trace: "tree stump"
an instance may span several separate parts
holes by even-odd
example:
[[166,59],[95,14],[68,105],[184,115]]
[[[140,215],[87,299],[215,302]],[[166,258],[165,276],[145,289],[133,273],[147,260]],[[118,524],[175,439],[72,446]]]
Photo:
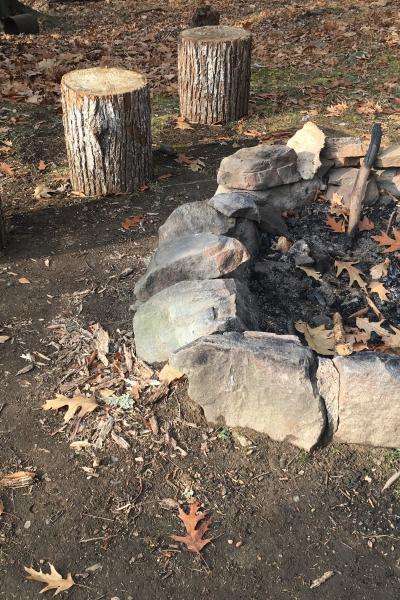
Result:
[[149,91],[146,78],[141,74],[123,69],[98,67],[73,71],[63,76],[61,83],[63,117],[68,161],[71,173],[72,189],[88,196],[103,196],[110,194],[126,193],[150,180],[153,172],[151,142],[151,115]]
[[252,37],[250,32],[240,28],[220,26],[209,26],[185,30],[181,34],[178,56],[178,70],[180,105],[181,114],[190,122],[203,124],[224,123],[236,120],[247,114],[249,97],[251,65],[251,53]]

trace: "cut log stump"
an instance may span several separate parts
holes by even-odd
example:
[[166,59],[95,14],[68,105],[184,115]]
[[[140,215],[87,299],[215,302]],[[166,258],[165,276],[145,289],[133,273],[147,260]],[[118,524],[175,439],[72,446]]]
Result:
[[178,56],[178,72],[180,105],[181,115],[190,122],[203,124],[226,123],[240,118],[247,114],[248,110],[250,83],[252,37],[250,32],[240,28],[220,26],[207,26],[185,30],[181,34]]
[[150,180],[153,172],[151,142],[151,116],[149,90],[146,78],[141,74],[123,69],[97,67],[88,69],[73,71],[63,76],[61,86],[64,125],[67,153],[73,190],[89,196],[104,196],[110,194],[127,193]]

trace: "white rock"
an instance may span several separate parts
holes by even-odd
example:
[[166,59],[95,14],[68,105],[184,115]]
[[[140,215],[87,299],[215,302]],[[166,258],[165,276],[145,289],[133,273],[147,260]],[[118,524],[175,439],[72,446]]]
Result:
[[310,121],[309,121],[287,141],[287,146],[295,150],[298,158],[297,167],[300,174],[303,179],[308,180],[312,179],[321,165],[320,153],[325,143],[325,135],[319,127]]

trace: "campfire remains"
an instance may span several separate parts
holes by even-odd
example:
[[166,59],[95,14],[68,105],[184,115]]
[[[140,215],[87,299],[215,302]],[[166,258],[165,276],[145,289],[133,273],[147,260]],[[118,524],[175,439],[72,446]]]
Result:
[[332,438],[340,441],[394,447],[400,446],[400,391],[399,266],[400,234],[396,227],[399,215],[396,204],[400,194],[400,145],[381,149],[361,199],[365,214],[357,223],[357,236],[346,236],[352,195],[368,145],[358,138],[327,139],[313,123],[308,123],[285,145],[262,145],[242,149],[222,160],[217,179],[219,186],[213,199],[178,206],[159,230],[159,245],[146,272],[136,285],[135,343],[138,356],[149,363],[168,362],[189,377],[189,396],[203,407],[208,420],[232,426],[249,427],[308,450]]

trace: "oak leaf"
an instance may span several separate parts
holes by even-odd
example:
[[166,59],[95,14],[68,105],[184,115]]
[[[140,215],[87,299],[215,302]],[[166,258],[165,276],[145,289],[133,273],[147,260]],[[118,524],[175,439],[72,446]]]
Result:
[[48,166],[45,162],[45,161],[41,159],[38,164],[38,169],[39,171],[43,171],[46,170],[47,166]]
[[[194,501],[190,506],[188,514],[180,506],[178,510],[179,516],[185,527],[187,534],[184,536],[180,536],[172,535],[171,538],[185,545],[189,551],[199,554],[205,545],[206,545],[213,540],[208,538],[203,539],[204,535],[208,530],[211,519],[204,520],[208,513],[208,510],[197,514],[200,504],[198,501]],[[204,522],[197,527],[200,521]]]
[[76,415],[81,418],[94,411],[99,405],[93,397],[89,398],[82,396],[75,396],[70,398],[60,394],[56,394],[56,398],[47,401],[41,406],[45,410],[57,410],[68,405],[68,409],[64,416],[64,422],[68,422]]
[[368,217],[364,216],[362,220],[360,221],[358,225],[358,229],[360,232],[367,231],[374,229],[375,225],[373,222],[368,219]]
[[390,238],[386,233],[382,231],[380,235],[372,236],[372,240],[373,239],[378,242],[379,246],[387,246],[384,251],[384,253],[389,253],[397,251],[400,251],[400,230],[393,230],[394,238]]
[[50,590],[55,590],[54,596],[58,595],[59,593],[67,590],[72,587],[75,583],[70,572],[65,579],[64,579],[51,563],[49,563],[50,573],[44,573],[41,569],[37,571],[31,567],[24,567],[24,569],[28,574],[26,578],[29,580],[45,583],[47,585],[39,591],[43,593]]
[[388,331],[382,327],[383,319],[377,322],[371,322],[368,318],[364,318],[358,317],[356,320],[356,324],[359,329],[367,333],[370,337],[373,332],[381,337],[384,337],[390,335]]
[[390,292],[385,288],[384,284],[378,281],[373,281],[369,284],[369,288],[371,292],[372,293],[376,293],[379,297],[381,301],[386,302],[389,300],[388,295]]
[[390,325],[390,329],[391,329],[393,333],[390,333],[382,337],[383,342],[386,347],[391,351],[395,350],[399,351],[400,349],[400,329],[394,327],[394,326]]
[[302,270],[310,277],[316,280],[317,281],[321,281],[322,279],[321,273],[310,267],[300,266],[296,267]]
[[370,270],[370,274],[373,280],[378,280],[387,275],[390,262],[389,258],[385,258],[385,260],[384,261],[373,266]]
[[144,219],[144,215],[135,215],[130,217],[126,217],[121,224],[122,228],[125,230],[129,230],[135,228],[140,224],[141,224]]
[[332,195],[330,203],[329,213],[339,216],[349,216],[350,212],[348,207],[344,206],[343,201],[343,195],[341,195],[336,192],[335,191]]
[[331,116],[331,117],[335,116],[339,116],[341,115],[349,109],[348,104],[345,102],[340,102],[336,104],[328,106],[327,109],[327,116]]
[[13,168],[8,163],[0,162],[0,172],[4,174],[4,175],[13,176],[15,175]]
[[295,324],[295,329],[303,334],[309,346],[319,354],[327,356],[333,356],[335,353],[335,344],[334,331],[325,329],[325,325],[321,325],[313,328],[308,324],[302,321],[297,321]]
[[365,289],[366,285],[365,281],[362,278],[362,272],[353,265],[358,263],[357,262],[335,261],[335,265],[337,269],[336,277],[339,277],[343,270],[347,271],[349,275],[349,282],[350,288],[356,282],[360,288]]
[[345,224],[343,220],[344,219],[339,219],[339,221],[337,221],[333,216],[329,215],[326,220],[326,225],[333,231],[337,233],[345,233],[346,229],[345,228]]

